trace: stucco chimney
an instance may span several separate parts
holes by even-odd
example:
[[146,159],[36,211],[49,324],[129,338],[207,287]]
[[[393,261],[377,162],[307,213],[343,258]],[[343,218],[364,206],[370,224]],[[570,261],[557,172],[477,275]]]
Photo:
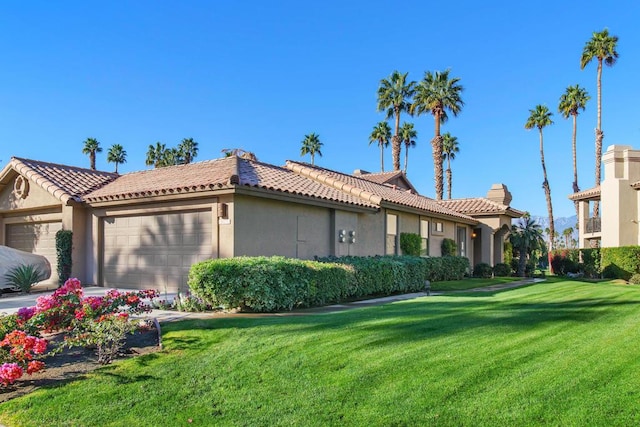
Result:
[[488,192],[486,198],[492,201],[499,203],[503,205],[509,206],[512,200],[512,196],[505,184],[493,184],[491,188]]

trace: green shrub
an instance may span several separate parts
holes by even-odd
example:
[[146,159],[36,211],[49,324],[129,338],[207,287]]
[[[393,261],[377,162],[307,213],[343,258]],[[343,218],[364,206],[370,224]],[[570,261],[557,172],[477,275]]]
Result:
[[629,284],[639,285],[640,283],[640,273],[634,273],[630,278],[628,282],[629,282]]
[[507,277],[511,276],[511,272],[512,272],[510,265],[506,263],[497,263],[493,268],[493,273],[495,277]]
[[491,278],[493,274],[493,270],[491,266],[489,264],[485,263],[479,263],[474,266],[473,271],[473,277],[480,278]]
[[68,230],[60,230],[55,234],[57,261],[58,282],[61,287],[70,277],[72,268],[72,231]]
[[634,273],[640,273],[640,246],[625,246],[627,247],[609,248],[600,248],[602,273],[605,278],[620,278],[628,281]]
[[457,245],[455,241],[451,239],[447,238],[444,238],[441,244],[442,257],[443,256],[454,256],[456,255]]
[[5,278],[8,284],[18,287],[22,291],[26,293],[30,293],[32,286],[45,278],[45,276],[35,265],[22,265],[11,268],[5,276]]
[[419,234],[411,233],[400,233],[400,245],[403,255],[416,256],[421,256],[421,245],[422,239]]
[[330,304],[349,298],[419,291],[423,290],[425,280],[460,280],[469,269],[469,260],[462,257],[428,258],[405,256],[378,256],[374,257],[332,257],[321,259],[317,262],[277,257],[246,257],[210,260],[194,264],[190,270],[188,283],[192,293],[211,306],[248,309],[255,311],[264,312]]
[[504,253],[503,251],[504,259],[504,263],[508,265],[510,265],[513,258],[513,247],[510,241],[506,240],[503,245]]
[[557,254],[553,256],[551,263],[553,270],[554,274],[558,276],[565,276],[569,273],[578,273],[580,270],[580,264],[568,257]]

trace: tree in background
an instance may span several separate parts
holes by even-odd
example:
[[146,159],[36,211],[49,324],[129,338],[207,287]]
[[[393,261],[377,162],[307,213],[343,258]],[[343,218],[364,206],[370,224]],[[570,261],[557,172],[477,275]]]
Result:
[[177,148],[173,148],[166,149],[162,158],[159,165],[160,167],[173,166],[178,165],[185,164],[185,160],[181,151]]
[[96,153],[102,152],[102,149],[98,140],[94,138],[87,138],[84,142],[84,146],[82,152],[84,154],[89,155],[90,163],[90,167],[92,170],[96,170]]
[[237,157],[253,161],[258,161],[256,155],[252,152],[239,148],[225,148],[220,151],[227,157],[237,156]]
[[[601,92],[602,66],[603,62],[608,66],[613,66],[616,62],[619,55],[616,49],[617,47],[618,37],[609,35],[608,29],[605,28],[602,32],[593,32],[592,37],[585,45],[581,56],[580,65],[582,70],[595,58],[598,62],[597,71],[597,124],[595,132],[596,136],[595,141],[595,186],[600,185],[601,179],[602,143],[604,137],[601,124]],[[599,202],[594,202],[594,217],[599,217]]]
[[[549,256],[550,256],[553,249],[553,238],[555,235],[555,231],[550,186],[548,181],[544,156],[543,137],[543,128],[554,124],[550,117],[553,115],[546,106],[538,105],[533,110],[529,110],[530,115],[525,124],[525,128],[528,129],[536,128],[539,130],[540,152],[543,175],[543,181],[542,186],[544,190],[546,199],[549,218],[550,239]],[[551,269],[551,264],[549,261],[549,265]]]
[[155,168],[162,167],[164,160],[166,156],[165,151],[166,153],[166,145],[156,141],[156,145],[149,145],[145,164],[148,166],[154,166]]
[[113,144],[110,148],[107,154],[107,163],[115,163],[115,173],[118,173],[118,165],[121,164],[126,163],[126,159],[127,153],[120,144]]
[[442,158],[447,161],[447,167],[446,171],[447,181],[447,193],[448,199],[451,199],[452,187],[452,173],[450,163],[451,160],[454,160],[456,155],[459,151],[459,147],[457,137],[453,136],[448,132],[442,135],[442,146],[443,144]]
[[541,226],[527,214],[519,219],[517,223],[513,225],[511,230],[510,241],[514,249],[518,250],[519,256],[519,260],[518,264],[517,275],[521,277],[525,275],[527,261],[535,250],[544,249],[544,243]]
[[409,148],[417,146],[416,145],[417,132],[414,128],[414,124],[405,122],[402,126],[400,130],[400,134],[401,140],[404,144],[405,150],[404,173],[407,174],[408,160]]
[[392,149],[393,167],[395,171],[400,170],[401,138],[399,134],[400,122],[400,117],[402,112],[410,113],[411,107],[411,99],[415,90],[415,81],[407,82],[408,73],[402,74],[395,70],[388,79],[381,80],[378,92],[378,103],[377,107],[378,111],[386,111],[386,119],[395,118],[395,131],[392,137]]
[[[576,193],[580,191],[578,183],[577,166],[577,156],[576,152],[577,148],[577,118],[580,109],[585,110],[586,108],[586,104],[590,99],[590,97],[585,89],[580,87],[578,84],[574,86],[569,86],[561,97],[559,103],[559,110],[565,119],[569,118],[569,116],[573,116],[572,148],[574,182],[573,183],[573,192]],[[579,201],[574,201],[577,217],[579,214]]]
[[423,80],[418,83],[411,112],[419,115],[424,113],[433,114],[435,122],[435,135],[431,142],[432,146],[432,154],[434,165],[436,199],[441,201],[444,193],[442,158],[442,138],[440,135],[440,125],[448,120],[448,112],[456,116],[460,113],[464,104],[461,94],[464,89],[459,83],[460,78],[449,78],[450,69],[443,72],[436,71],[436,73],[426,72]]
[[305,136],[301,144],[301,157],[310,154],[311,158],[311,164],[314,165],[314,160],[316,153],[322,158],[321,148],[323,144],[316,133],[312,133]]
[[391,136],[391,129],[389,125],[386,121],[382,121],[375,125],[371,134],[369,138],[369,146],[376,141],[380,149],[381,172],[384,172],[384,148],[388,147]]
[[192,138],[184,138],[178,146],[178,150],[182,159],[183,159],[185,164],[188,164],[192,162],[194,158],[198,156],[198,143]]
[[571,227],[567,227],[569,228],[564,229],[562,234],[564,238],[565,242],[565,247],[570,249],[572,241],[572,236],[575,230]]

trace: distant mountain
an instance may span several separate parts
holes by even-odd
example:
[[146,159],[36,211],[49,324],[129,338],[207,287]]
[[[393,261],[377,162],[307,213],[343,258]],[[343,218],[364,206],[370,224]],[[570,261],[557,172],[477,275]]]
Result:
[[[561,237],[564,230],[570,227],[574,229],[572,236],[573,239],[578,239],[577,221],[577,217],[578,216],[574,215],[570,217],[559,217],[554,219],[555,230]],[[531,216],[541,227],[543,231],[549,227],[549,220],[547,216]],[[544,233],[545,240],[548,234]]]

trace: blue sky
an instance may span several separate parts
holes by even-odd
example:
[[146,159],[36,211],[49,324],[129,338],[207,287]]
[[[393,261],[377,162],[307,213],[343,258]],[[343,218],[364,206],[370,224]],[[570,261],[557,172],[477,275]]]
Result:
[[[604,145],[625,144],[640,148],[640,85],[637,78],[640,67],[640,2],[553,1],[529,2],[355,2],[136,1],[3,2],[0,6],[0,158],[3,165],[13,156],[87,167],[90,160],[80,152],[86,137],[96,137],[104,148],[97,161],[98,170],[114,170],[105,160],[109,145],[123,144],[129,159],[119,172],[143,170],[148,146],[158,141],[174,147],[186,136],[200,142],[199,160],[221,157],[222,148],[238,147],[254,152],[261,161],[281,165],[286,159],[300,160],[300,143],[306,133],[317,132],[325,146],[315,164],[345,172],[361,169],[379,171],[379,150],[367,143],[372,127],[385,117],[376,110],[376,92],[380,81],[396,69],[419,81],[426,71],[452,69],[451,74],[461,78],[465,108],[457,118],[451,118],[442,128],[458,137],[461,150],[453,164],[453,197],[484,196],[492,183],[505,182],[514,195],[513,206],[541,216],[546,214],[537,132],[523,129],[530,109],[542,103],[554,111],[555,124],[545,130],[545,153],[556,216],[571,216],[575,210],[566,196],[571,192],[571,122],[557,114],[558,99],[568,85],[581,84],[593,97],[578,123],[579,184],[583,190],[594,186],[594,130],[596,123],[596,65],[579,70],[580,53],[593,32],[606,28],[619,37],[619,62],[603,72],[603,115]],[[418,146],[409,152],[409,178],[423,195],[434,197],[430,141],[435,127],[431,116],[401,118],[416,124]],[[391,167],[391,150],[386,152],[385,167]]]

